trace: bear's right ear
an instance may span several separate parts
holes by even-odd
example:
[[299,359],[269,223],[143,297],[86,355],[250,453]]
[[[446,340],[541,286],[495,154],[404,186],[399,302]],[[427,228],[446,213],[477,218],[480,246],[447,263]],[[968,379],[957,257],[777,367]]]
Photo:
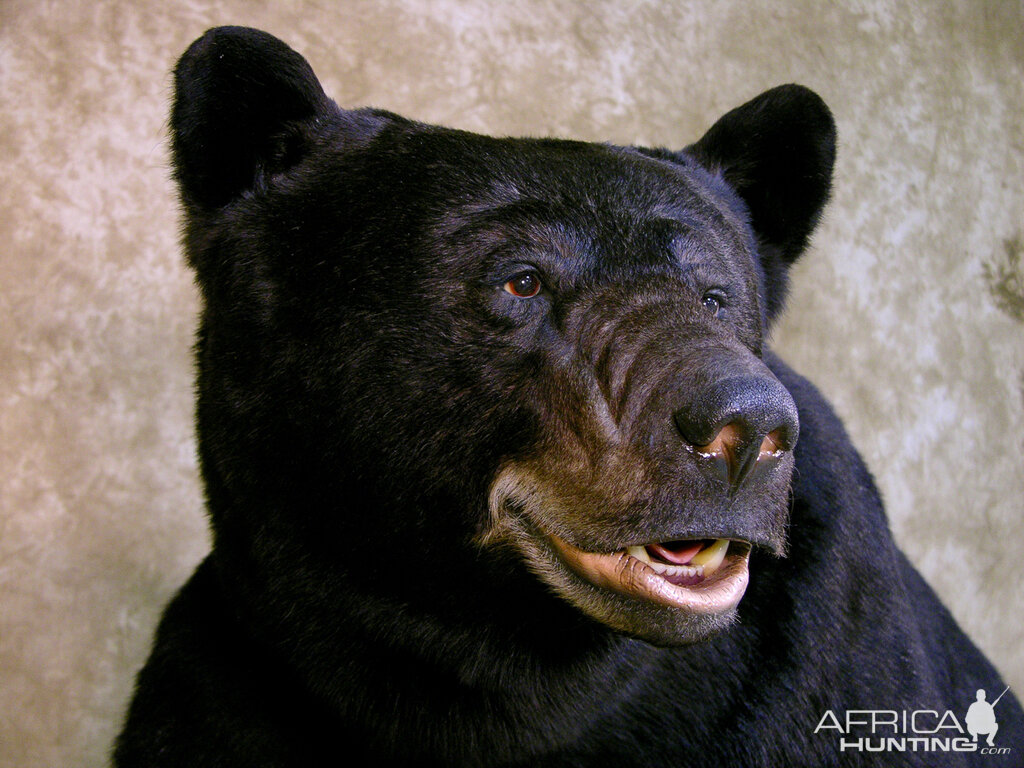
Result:
[[171,121],[173,161],[184,204],[191,210],[212,210],[222,206],[253,186],[260,174],[269,169],[279,171],[297,158],[295,125],[334,108],[305,59],[277,38],[258,30],[239,27],[212,28],[188,48],[175,67],[175,90]]

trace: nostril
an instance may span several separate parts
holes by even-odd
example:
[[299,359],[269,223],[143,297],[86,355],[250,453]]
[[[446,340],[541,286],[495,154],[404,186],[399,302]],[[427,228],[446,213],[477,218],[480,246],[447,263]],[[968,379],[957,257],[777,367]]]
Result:
[[[727,425],[707,444],[693,447],[700,454],[707,457],[721,458],[731,462],[743,451],[748,441],[744,439],[744,433],[736,421]],[[762,439],[755,461],[773,458],[778,458],[788,450],[787,442],[781,429],[776,429]]]
[[742,434],[738,425],[734,422],[724,426],[712,440],[703,445],[695,445],[694,447],[700,454],[711,457],[719,457],[728,460],[735,454],[736,448],[742,439]]
[[730,493],[738,489],[757,463],[771,464],[787,452],[783,429],[775,429],[762,438],[756,431],[752,431],[749,424],[742,420],[737,420],[726,424],[711,441],[703,445],[693,446],[693,450],[703,459],[710,461],[710,468],[715,469],[731,488]]
[[705,444],[694,446],[696,453],[702,458],[711,460],[712,465],[733,488],[738,486],[759,458],[759,454],[751,449],[762,443],[748,434],[747,425],[739,419],[728,423],[719,430],[712,440]]
[[781,429],[777,429],[766,435],[760,446],[757,461],[770,458],[778,458],[789,449],[787,441]]

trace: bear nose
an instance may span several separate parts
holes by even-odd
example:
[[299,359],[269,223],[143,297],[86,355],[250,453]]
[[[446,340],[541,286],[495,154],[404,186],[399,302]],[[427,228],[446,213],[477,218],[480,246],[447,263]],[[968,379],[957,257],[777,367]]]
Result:
[[681,436],[700,456],[708,460],[728,484],[730,495],[737,490],[759,462],[770,464],[794,447],[798,436],[799,424],[795,403],[784,387],[774,378],[744,376],[720,380],[705,388],[688,403],[674,412],[673,419]]

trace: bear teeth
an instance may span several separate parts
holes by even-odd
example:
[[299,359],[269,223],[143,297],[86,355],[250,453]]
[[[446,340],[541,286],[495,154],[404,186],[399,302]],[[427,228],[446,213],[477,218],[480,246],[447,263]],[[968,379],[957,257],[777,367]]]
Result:
[[675,565],[654,561],[650,556],[646,548],[642,546],[630,546],[626,548],[627,554],[642,562],[660,575],[672,580],[679,579],[689,579],[709,577],[716,572],[724,561],[730,543],[728,539],[717,539],[711,544],[705,547],[686,565]]
[[729,545],[729,539],[718,539],[710,545],[703,548],[690,562],[694,565],[703,567],[706,575],[711,575],[720,567],[725,558]]

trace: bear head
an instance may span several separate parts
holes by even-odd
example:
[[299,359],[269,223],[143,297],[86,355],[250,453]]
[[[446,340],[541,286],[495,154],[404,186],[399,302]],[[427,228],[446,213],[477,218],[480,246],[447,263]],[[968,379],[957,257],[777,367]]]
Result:
[[816,94],[794,85],[776,87],[724,116],[700,141],[680,151],[543,139],[492,138],[418,123],[375,109],[344,110],[327,98],[306,61],[279,40],[254,30],[221,27],[195,42],[178,64],[172,124],[174,166],[185,213],[185,246],[204,299],[197,345],[199,446],[220,579],[259,632],[303,659],[351,634],[443,656],[488,637],[595,637],[611,630],[662,645],[699,641],[732,621],[755,559],[783,554],[798,417],[793,400],[763,361],[765,334],[782,305],[788,268],[801,253],[828,197],[835,147],[832,117]]

